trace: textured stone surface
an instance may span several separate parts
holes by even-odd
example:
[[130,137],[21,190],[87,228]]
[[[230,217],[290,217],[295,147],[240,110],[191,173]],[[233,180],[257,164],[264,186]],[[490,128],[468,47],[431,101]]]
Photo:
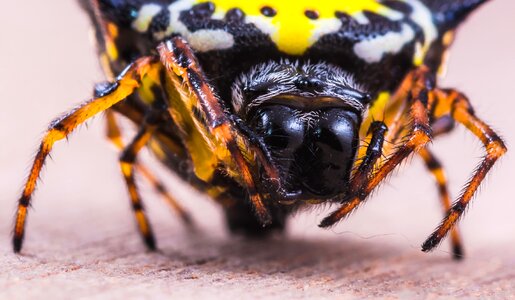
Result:
[[[418,159],[413,159],[350,219],[327,232],[316,227],[319,220],[328,212],[328,208],[318,208],[292,218],[288,235],[264,241],[252,241],[231,237],[225,232],[220,210],[206,198],[192,192],[167,172],[152,164],[191,212],[198,225],[198,232],[188,232],[149,187],[142,188],[161,251],[157,253],[146,252],[137,235],[114,152],[102,137],[103,121],[98,118],[74,134],[70,141],[59,143],[46,169],[29,218],[27,240],[21,256],[11,254],[9,240],[15,203],[38,137],[52,118],[88,96],[94,82],[102,79],[87,34],[88,22],[73,1],[31,1],[4,2],[0,11],[2,46],[0,50],[0,139],[2,143],[0,150],[0,299],[135,298],[264,298],[275,299],[326,298],[348,299],[368,297],[405,298],[475,297],[486,298],[510,298],[515,293],[515,204],[512,190],[515,166],[510,154],[497,166],[461,224],[467,251],[467,259],[459,264],[449,259],[447,241],[434,253],[422,254],[418,246],[439,222],[441,213],[433,183]],[[481,9],[462,30],[454,47],[448,75],[443,84],[457,87],[469,94],[481,115],[503,133],[508,142],[515,140],[512,111],[515,106],[511,91],[514,83],[515,43],[514,2],[509,0],[497,0]],[[434,143],[434,148],[448,167],[452,191],[456,194],[481,155],[480,143],[462,129]]]

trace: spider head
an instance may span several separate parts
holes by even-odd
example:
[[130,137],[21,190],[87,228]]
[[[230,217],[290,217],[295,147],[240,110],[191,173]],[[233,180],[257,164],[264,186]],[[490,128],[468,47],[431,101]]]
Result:
[[281,186],[285,189],[284,195],[275,195],[283,200],[320,200],[329,199],[346,191],[359,142],[359,130],[364,109],[370,98],[363,88],[354,82],[352,76],[336,66],[324,63],[317,64],[282,61],[258,65],[239,77],[233,85],[232,93],[233,107],[246,124],[257,137],[262,140],[270,153],[280,175]]

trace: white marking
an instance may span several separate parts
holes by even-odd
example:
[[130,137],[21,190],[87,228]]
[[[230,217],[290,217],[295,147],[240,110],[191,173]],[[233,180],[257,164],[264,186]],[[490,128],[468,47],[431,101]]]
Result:
[[393,21],[399,21],[403,19],[405,15],[403,13],[390,9],[387,10],[380,13],[380,14]]
[[187,39],[192,48],[198,51],[202,52],[206,52],[212,50],[226,49],[231,48],[234,44],[234,37],[229,33],[221,29],[211,30],[201,29],[203,30],[198,30],[188,35]]
[[369,63],[375,63],[380,61],[386,53],[398,53],[404,46],[415,38],[415,31],[408,25],[404,23],[400,32],[389,32],[384,35],[356,43],[353,49],[356,55]]
[[137,19],[133,21],[132,26],[136,31],[142,32],[146,32],[148,29],[153,18],[160,12],[162,8],[160,5],[156,4],[146,4],[141,7],[141,8],[138,13]]
[[[222,29],[203,29],[192,33],[179,19],[181,12],[188,10],[195,4],[196,0],[179,0],[174,2],[167,7],[170,13],[170,23],[165,31],[154,33],[154,39],[161,40],[175,33],[182,35],[191,45],[194,50],[202,52],[229,48],[234,45],[234,37]],[[390,53],[394,54],[399,52],[404,46],[415,38],[415,31],[407,24],[403,22],[401,32],[389,32],[381,36],[374,36],[366,40],[361,41],[354,45],[354,51],[356,55],[369,63],[379,62],[385,54]],[[433,41],[437,38],[437,29],[433,23],[431,11],[419,0],[399,0],[411,6],[413,10],[409,18],[423,29],[425,38],[424,44],[416,46],[415,63],[421,63]],[[313,21],[315,27],[310,38],[310,44],[316,43],[322,36],[336,32],[341,28],[341,21],[335,18]],[[137,18],[133,23],[133,27],[140,32],[147,31],[152,19],[161,11],[162,6],[155,4],[145,4],[140,10]],[[272,24],[272,20],[258,16],[245,16],[245,23],[252,23],[265,34],[272,37],[277,34],[280,24]],[[380,13],[393,21],[400,21],[405,17],[402,13],[389,9]],[[351,16],[360,24],[369,24],[370,20],[362,13],[357,13]],[[213,19],[222,19],[225,14],[221,11],[216,10]]]
[[188,10],[195,4],[195,0],[179,0],[169,5],[168,8],[170,15],[170,21],[166,30],[162,32],[154,33],[154,39],[161,40],[175,33],[182,35],[189,43],[192,48],[196,51],[203,52],[214,50],[218,50],[230,48],[234,45],[234,37],[229,33],[221,29],[203,29],[191,32],[184,23],[179,20],[181,12]]
[[[383,35],[375,37],[359,42],[354,45],[354,51],[357,56],[369,63],[379,62],[385,54],[391,53],[396,54],[408,43],[415,39],[415,34],[414,29],[406,23],[403,24],[400,32],[389,32]],[[431,45],[436,39],[438,35],[437,30],[433,22],[433,18],[429,9],[419,0],[398,0],[406,3],[412,8],[412,12],[408,17],[423,29],[425,39],[423,43],[415,43],[414,63],[417,65],[421,64]],[[385,16],[392,20],[401,20],[403,16],[402,14],[389,9]]]
[[359,12],[352,15],[352,16],[359,24],[364,25],[369,24],[370,21],[369,20],[362,12]]
[[194,0],[179,0],[169,5],[168,8],[170,15],[170,21],[166,31],[164,32],[164,36],[169,36],[173,33],[179,33],[185,36],[190,33],[186,25],[182,23],[179,19],[181,12],[187,10],[191,9],[195,2]]
[[410,17],[413,21],[421,27],[424,32],[425,41],[423,46],[420,51],[416,55],[414,59],[417,64],[421,64],[423,59],[432,43],[437,39],[438,33],[436,28],[433,22],[433,17],[431,12],[424,4],[419,1],[409,0],[401,0],[407,3],[411,6],[413,10]]
[[339,19],[333,18],[331,19],[325,19],[313,21],[315,23],[315,27],[309,40],[310,44],[314,44],[324,35],[336,32],[341,28],[342,24],[341,20]]
[[226,15],[225,11],[224,11],[220,9],[216,8],[214,13],[212,14],[211,18],[217,20],[223,20],[225,17],[225,13]]
[[269,34],[267,35],[272,36],[276,34],[280,26],[280,24],[279,23],[276,27],[273,23],[272,25],[272,20],[269,18],[264,18],[261,16],[246,16],[245,19],[245,23],[249,24],[250,23],[254,24],[257,28],[261,30],[264,34]]

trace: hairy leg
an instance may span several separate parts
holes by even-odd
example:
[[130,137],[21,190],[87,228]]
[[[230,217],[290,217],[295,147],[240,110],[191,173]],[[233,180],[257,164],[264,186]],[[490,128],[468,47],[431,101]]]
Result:
[[189,99],[193,99],[194,103],[189,103],[191,111],[196,111],[201,112],[202,118],[200,123],[204,123],[208,130],[217,140],[222,142],[230,153],[231,157],[238,169],[243,184],[247,191],[254,209],[257,217],[263,226],[269,224],[272,219],[270,214],[256,186],[256,181],[249,165],[241,150],[241,137],[237,129],[225,112],[221,102],[218,97],[214,94],[212,88],[208,85],[207,81],[193,52],[185,40],[180,37],[175,37],[159,46],[158,49],[163,64],[168,72],[168,76],[172,79],[180,77],[182,81],[188,88],[192,92]]
[[504,155],[507,149],[503,141],[487,124],[477,117],[468,99],[462,94],[453,90],[436,90],[435,92],[438,98],[438,105],[442,105],[449,112],[453,119],[465,126],[471,132],[481,140],[487,152],[474,172],[470,180],[465,186],[461,194],[448,211],[447,214],[440,225],[422,245],[422,250],[427,252],[435,248],[454,226],[463,214],[476,191],[488,172],[499,158]]
[[[426,166],[428,170],[433,176],[437,185],[440,200],[443,208],[446,213],[451,207],[451,199],[450,194],[448,188],[446,175],[442,165],[432,152],[426,148],[421,149],[418,153],[424,161]],[[454,227],[451,232],[451,238],[452,250],[453,258],[458,260],[463,258],[464,253],[463,252],[462,240],[457,227]]]
[[35,190],[37,182],[46,159],[50,153],[55,142],[65,138],[78,126],[90,118],[108,109],[115,104],[123,100],[134,92],[134,90],[140,86],[142,77],[150,70],[154,58],[144,57],[139,59],[128,67],[104,93],[93,99],[82,103],[81,105],[55,120],[51,123],[42,140],[23,190],[22,196],[19,199],[14,228],[13,243],[13,251],[18,252],[21,250],[25,231],[25,226],[28,208],[30,205],[32,196]]
[[405,101],[409,101],[409,113],[412,120],[411,129],[405,140],[373,175],[367,181],[354,195],[350,195],[349,200],[343,203],[341,207],[322,220],[320,227],[328,227],[333,225],[346,216],[362,203],[368,196],[391,172],[397,166],[408,157],[422,148],[431,140],[431,129],[429,123],[428,108],[429,91],[434,85],[432,75],[427,67],[423,66],[412,72],[405,81],[411,82],[407,99]]

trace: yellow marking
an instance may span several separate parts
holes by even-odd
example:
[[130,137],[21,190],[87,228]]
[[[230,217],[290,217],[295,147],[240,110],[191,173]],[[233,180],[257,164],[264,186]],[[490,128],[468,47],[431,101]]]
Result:
[[[335,16],[335,12],[342,12],[365,22],[363,12],[368,11],[384,16],[391,19],[400,19],[402,14],[387,7],[375,0],[345,1],[320,0],[318,1],[303,0],[287,1],[251,1],[229,0],[213,0],[216,7],[214,16],[223,16],[229,10],[233,8],[239,8],[245,13],[247,22],[252,22],[265,33],[269,34],[280,50],[291,55],[301,55],[323,35],[336,31],[341,27],[341,22]],[[276,10],[276,15],[272,17],[266,17],[261,12],[261,8],[268,6]],[[309,19],[305,14],[305,10],[312,10],[318,13],[319,18],[315,20]],[[206,1],[195,1],[198,3]]]
[[211,197],[216,199],[217,198],[221,195],[226,191],[226,188],[217,186],[211,186],[211,187],[207,189],[206,193]]
[[161,80],[160,77],[160,73],[162,69],[160,64],[155,64],[149,71],[146,76],[142,80],[141,85],[138,90],[139,95],[145,103],[150,104],[154,102],[155,98],[153,87],[159,84]]
[[455,34],[453,30],[449,30],[444,34],[442,38],[442,42],[444,46],[444,47],[448,47],[452,44],[453,40],[454,42]]
[[373,103],[368,112],[366,117],[362,123],[360,135],[363,137],[367,134],[367,131],[370,125],[374,121],[383,121],[385,117],[388,103],[391,97],[390,92],[381,92]]
[[132,164],[123,162],[120,164],[122,172],[125,177],[130,177],[132,174]]
[[[390,92],[383,92],[378,95],[377,99],[373,103],[373,104],[370,108],[367,115],[362,124],[361,128],[360,137],[364,140],[363,145],[368,145],[371,139],[371,136],[367,136],[368,130],[370,126],[373,121],[384,121],[387,109],[387,106],[391,97]],[[365,156],[367,147],[359,147],[357,158],[362,158]]]
[[105,44],[106,42],[106,52],[108,56],[111,61],[115,61],[118,59],[119,55],[118,50],[114,42],[114,41],[118,35],[118,29],[116,25],[112,23],[108,23],[106,27],[109,36],[110,37],[106,38]]
[[438,76],[442,78],[446,76],[447,72],[447,67],[449,59],[449,52],[447,49],[452,43],[454,40],[455,35],[454,31],[450,30],[443,35],[442,39],[442,43],[445,48],[445,49],[442,55],[442,59],[439,67],[437,72]]
[[55,141],[63,139],[66,137],[66,133],[60,130],[55,129],[51,129],[53,130],[49,131],[47,136],[45,140]]
[[18,209],[16,221],[15,231],[18,236],[22,234],[24,227],[25,219],[27,211],[27,207],[23,206],[19,205],[21,206],[18,206]]
[[148,236],[150,232],[149,229],[146,218],[145,217],[142,211],[137,211],[135,214],[140,229],[144,236]]
[[179,128],[186,147],[193,163],[193,171],[198,178],[206,182],[209,182],[215,171],[219,161],[217,155],[215,155],[216,144],[217,140],[200,125],[193,116],[192,108],[196,101],[195,97],[191,94],[182,83],[179,78],[174,76],[169,78],[173,81],[167,81],[165,85],[169,95],[169,106],[175,108],[169,110],[172,117]]
[[433,173],[435,178],[436,178],[437,183],[441,185],[445,185],[446,183],[446,179],[444,171],[443,172],[442,168],[440,168],[432,170]]
[[[163,161],[164,160],[167,158],[166,154],[159,143],[155,140],[153,139],[149,142],[149,146],[152,151],[152,152],[158,159],[159,160]],[[172,151],[175,153],[176,153],[176,151]]]
[[133,21],[132,25],[134,29],[140,32],[146,32],[148,29],[152,20],[161,10],[161,5],[157,4],[149,3],[151,4],[146,4],[142,6],[141,10],[138,13],[138,17]]
[[384,117],[386,108],[389,100],[391,96],[389,92],[383,92],[378,95],[378,97],[376,101],[375,101],[371,107],[368,115],[376,120],[382,120]]

